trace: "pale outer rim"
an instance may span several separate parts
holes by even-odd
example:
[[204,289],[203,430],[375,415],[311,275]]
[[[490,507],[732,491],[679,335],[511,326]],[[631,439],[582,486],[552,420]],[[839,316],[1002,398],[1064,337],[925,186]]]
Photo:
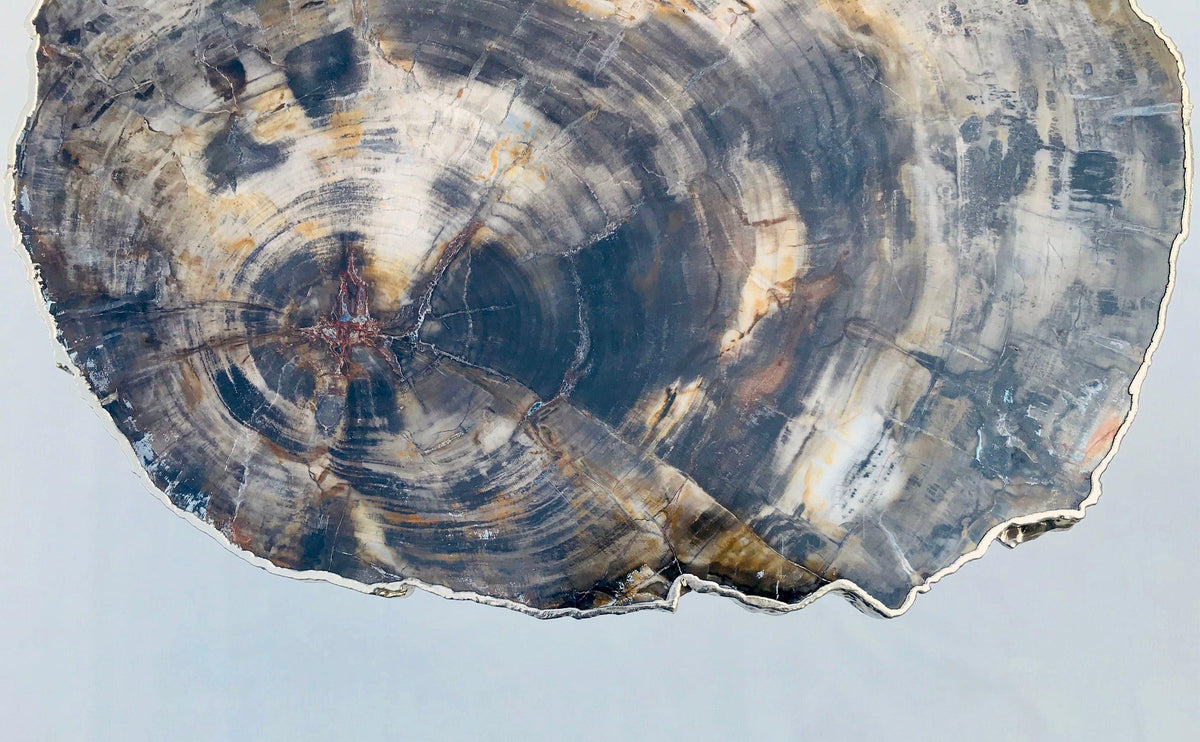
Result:
[[1178,47],[1165,33],[1160,23],[1144,12],[1136,0],[1127,0],[1134,13],[1151,27],[1176,60],[1180,87],[1185,146],[1184,171],[1185,203],[1180,231],[1170,251],[1168,280],[1159,309],[1157,325],[1141,365],[1130,384],[1131,408],[1115,435],[1110,450],[1093,472],[1091,492],[1078,508],[1046,511],[1013,518],[990,529],[977,547],[928,577],[924,583],[912,588],[899,608],[891,609],[850,580],[842,578],[827,584],[795,604],[752,595],[691,575],[681,575],[672,582],[666,598],[631,605],[588,609],[537,609],[519,602],[468,592],[463,592],[411,578],[389,583],[365,584],[330,572],[314,570],[299,571],[280,567],[234,544],[211,524],[176,507],[149,477],[128,440],[120,431],[58,341],[57,325],[41,292],[39,277],[15,220],[16,194],[15,172],[17,147],[37,103],[37,33],[32,23],[46,0],[40,0],[25,20],[26,29],[32,31],[27,57],[31,69],[27,101],[9,147],[10,164],[5,173],[5,191],[11,200],[4,210],[16,251],[22,256],[31,287],[48,330],[58,365],[72,373],[82,394],[127,455],[139,480],[172,512],[244,560],[268,572],[299,580],[323,581],[368,594],[396,597],[409,595],[416,588],[448,599],[465,600],[511,609],[538,618],[587,617],[652,609],[677,610],[685,586],[691,590],[734,598],[747,608],[779,615],[800,610],[830,592],[839,592],[853,603],[885,618],[897,617],[908,611],[918,595],[929,591],[936,582],[982,556],[1010,528],[1058,520],[1070,525],[1083,519],[1086,509],[1097,502],[1101,494],[1101,477],[1116,454],[1138,410],[1141,388],[1164,331],[1166,313],[1176,282],[1178,253],[1189,232],[1194,192],[1193,138],[1191,128],[1193,106],[1185,78],[1185,65]]

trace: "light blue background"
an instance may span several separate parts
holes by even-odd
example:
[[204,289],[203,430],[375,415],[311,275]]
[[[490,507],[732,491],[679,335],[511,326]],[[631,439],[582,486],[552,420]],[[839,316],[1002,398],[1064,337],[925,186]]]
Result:
[[[921,596],[909,614],[895,621],[871,620],[834,596],[785,618],[751,614],[724,598],[685,596],[679,612],[544,623],[509,611],[419,595],[401,601],[372,598],[341,588],[274,577],[243,562],[172,513],[142,487],[118,441],[109,436],[68,375],[59,371],[21,261],[12,249],[0,253],[0,740],[675,739],[1182,740],[1200,735],[1200,520],[1197,423],[1200,413],[1200,234],[1183,251],[1166,335],[1143,393],[1141,413],[1104,480],[1105,496],[1080,526],[1009,551],[1000,546]],[[27,92],[27,0],[4,0],[0,6],[0,132],[16,128]],[[1194,0],[1143,0],[1143,5],[1200,66],[1200,15]]]

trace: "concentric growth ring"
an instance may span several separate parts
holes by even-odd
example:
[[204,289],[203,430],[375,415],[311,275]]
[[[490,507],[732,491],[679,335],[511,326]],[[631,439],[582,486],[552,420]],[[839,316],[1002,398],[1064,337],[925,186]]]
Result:
[[1131,410],[1130,388],[1154,339],[1185,203],[1183,92],[1173,53],[1134,9],[1073,0],[1048,11],[1004,0],[763,0],[353,0],[303,3],[241,0],[47,0],[37,17],[39,97],[17,149],[17,219],[63,345],[156,484],[172,502],[242,549],[285,569],[324,572],[389,594],[410,583],[551,616],[671,605],[685,588],[720,590],[761,608],[784,610],[830,586],[852,590],[864,605],[888,614],[1009,525],[1010,542],[1074,521]]

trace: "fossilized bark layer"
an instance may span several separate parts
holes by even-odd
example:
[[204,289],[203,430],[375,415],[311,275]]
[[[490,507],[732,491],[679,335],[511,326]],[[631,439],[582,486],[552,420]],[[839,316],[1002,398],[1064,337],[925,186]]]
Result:
[[785,608],[837,580],[852,580],[880,610],[892,609],[1014,517],[1080,507],[1131,406],[1130,386],[1155,333],[1185,199],[1181,80],[1169,49],[1124,2],[903,1],[367,0],[340,2],[50,0],[37,16],[39,98],[17,151],[16,216],[65,347],[156,483],[174,504],[280,568],[326,571],[370,586],[412,579],[541,611],[659,605],[683,574],[734,589],[763,606]]

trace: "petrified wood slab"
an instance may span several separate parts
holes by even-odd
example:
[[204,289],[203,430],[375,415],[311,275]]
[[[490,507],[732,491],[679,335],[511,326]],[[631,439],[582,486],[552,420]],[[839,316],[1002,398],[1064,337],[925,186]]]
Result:
[[255,559],[388,595],[416,586],[553,617],[672,605],[687,588],[723,592],[763,609],[786,610],[836,588],[884,615],[902,612],[918,592],[1001,536],[1010,544],[1080,519],[1125,423],[1157,332],[1186,201],[1184,93],[1173,49],[1126,0],[694,0],[295,0],[48,0],[37,15],[39,92],[16,157],[16,215],[62,345],[169,502]]

